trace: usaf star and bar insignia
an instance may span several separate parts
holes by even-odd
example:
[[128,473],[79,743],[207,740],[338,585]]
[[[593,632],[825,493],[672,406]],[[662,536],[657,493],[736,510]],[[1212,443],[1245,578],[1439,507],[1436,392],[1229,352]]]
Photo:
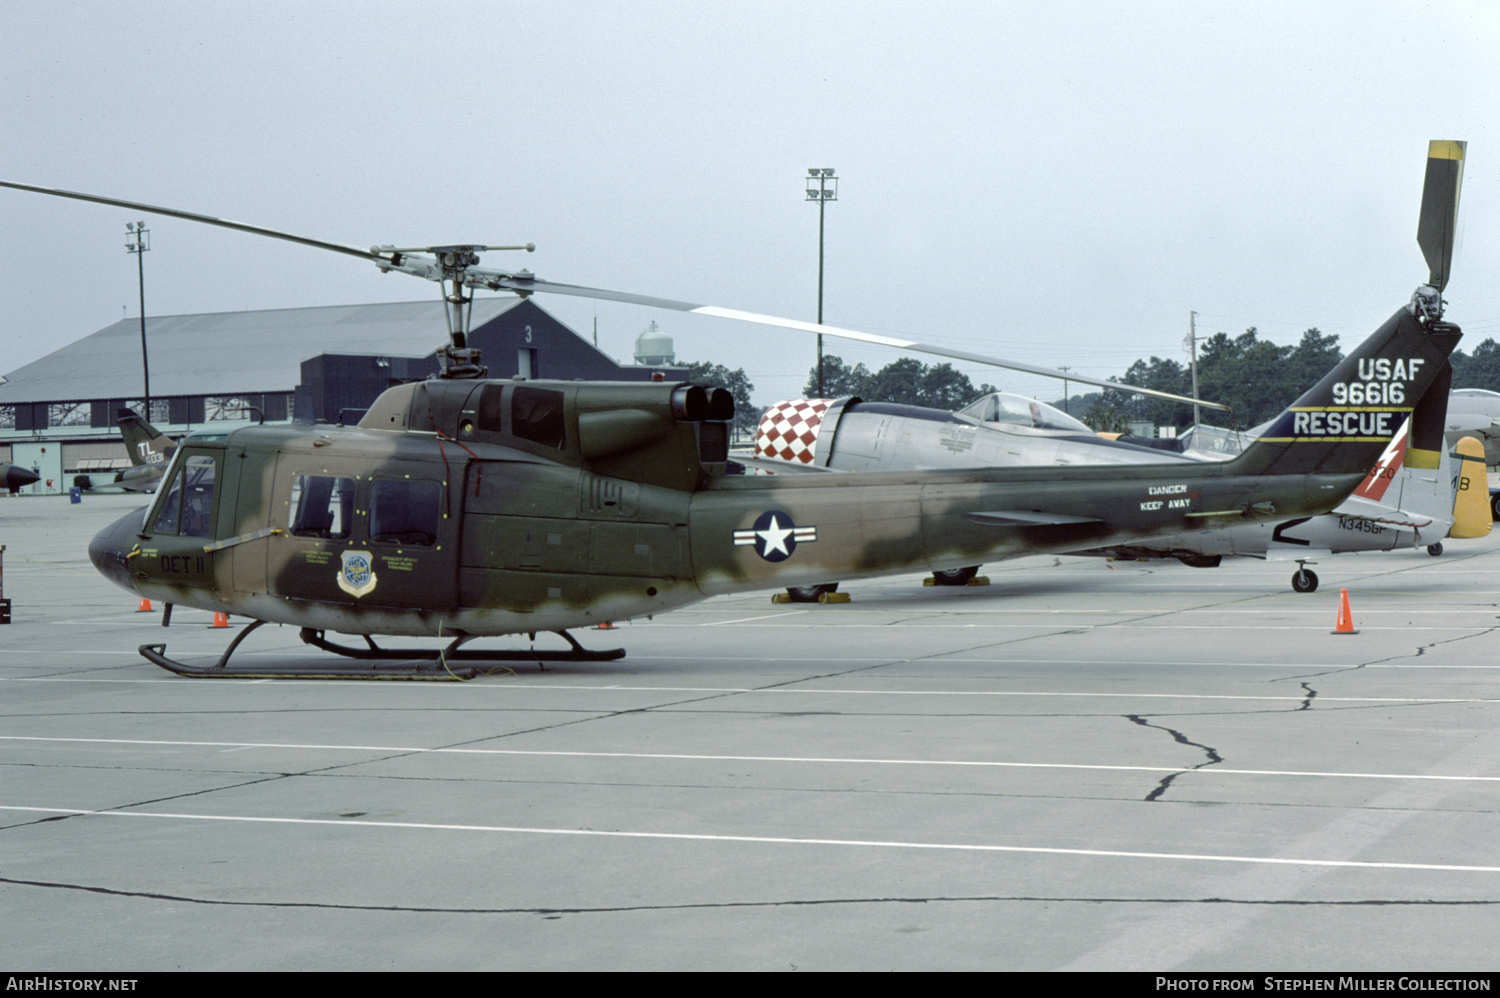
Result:
[[817,528],[813,526],[796,526],[791,516],[784,511],[772,510],[761,514],[751,529],[738,529],[733,532],[733,542],[735,546],[754,546],[756,553],[763,559],[770,562],[779,562],[791,557],[799,543],[809,543],[817,541]]

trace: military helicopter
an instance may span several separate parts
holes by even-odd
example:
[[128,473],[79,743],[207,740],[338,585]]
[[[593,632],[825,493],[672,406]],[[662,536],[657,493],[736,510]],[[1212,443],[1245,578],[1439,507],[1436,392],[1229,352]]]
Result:
[[[252,618],[213,666],[192,666],[169,659],[162,644],[141,646],[145,658],[178,674],[199,677],[469,678],[471,659],[618,659],[624,650],[587,651],[567,632],[572,628],[657,613],[720,594],[962,565],[1034,553],[1096,547],[1185,530],[1326,512],[1351,492],[1440,373],[1462,333],[1442,318],[1444,268],[1238,457],[1225,462],[765,477],[725,475],[731,395],[699,385],[489,380],[462,327],[468,288],[575,294],[886,342],[888,338],[710,306],[543,281],[531,274],[479,268],[479,246],[358,249],[169,209],[14,184],[4,185],[183,217],[366,257],[381,268],[442,282],[451,322],[441,378],[386,390],[356,426],[262,425],[183,438],[150,508],[124,516],[92,539],[89,557],[105,576],[136,594],[177,604]],[[229,669],[229,659],[242,640],[266,622],[298,625],[303,641],[362,663]],[[475,637],[549,631],[571,644],[566,652],[489,652],[460,647]],[[408,665],[417,652],[376,646],[374,634],[449,638],[432,660]],[[366,648],[331,643],[329,632],[363,636]],[[1338,401],[1358,389],[1360,405]]]

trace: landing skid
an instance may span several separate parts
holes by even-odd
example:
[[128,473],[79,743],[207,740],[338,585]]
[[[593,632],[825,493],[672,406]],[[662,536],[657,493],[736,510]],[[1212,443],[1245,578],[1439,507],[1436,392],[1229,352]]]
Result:
[[[228,646],[221,657],[212,666],[190,666],[165,657],[165,644],[140,645],[139,653],[150,662],[177,675],[193,678],[271,679],[332,679],[466,681],[486,671],[472,665],[455,668],[451,663],[477,661],[567,661],[600,662],[623,658],[626,652],[620,648],[601,651],[585,650],[567,631],[556,631],[572,648],[565,651],[459,650],[472,636],[460,635],[435,653],[425,649],[388,649],[379,647],[369,636],[363,636],[368,648],[343,646],[327,641],[322,631],[302,627],[299,636],[303,642],[323,650],[372,664],[361,666],[336,662],[280,667],[227,668],[229,659],[242,641],[264,623],[258,620],[249,624]],[[402,661],[404,665],[381,667],[372,663],[383,661]]]
[[[569,651],[503,650],[459,650],[460,646],[473,638],[465,635],[456,639],[434,658],[447,661],[609,661],[623,658],[626,653],[622,648],[599,651],[585,650],[567,631],[555,631],[572,646]],[[306,643],[318,648],[351,658],[366,660],[384,660],[409,659],[429,653],[422,650],[381,649],[368,634],[363,636],[368,648],[350,647],[329,642],[323,636],[325,632],[303,627],[299,636]]]

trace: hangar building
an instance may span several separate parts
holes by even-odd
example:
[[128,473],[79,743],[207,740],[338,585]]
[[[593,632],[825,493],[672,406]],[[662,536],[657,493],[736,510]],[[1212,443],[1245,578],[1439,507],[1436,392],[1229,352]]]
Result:
[[[149,421],[173,437],[207,425],[231,427],[256,421],[251,406],[268,421],[353,422],[389,386],[423,379],[438,372],[437,352],[448,340],[443,304],[431,301],[151,317],[146,320],[152,394]],[[124,319],[9,373],[0,385],[0,460],[36,470],[43,479],[24,492],[59,493],[86,474],[102,485],[128,463],[114,419],[120,406],[143,411],[140,319]],[[528,298],[487,298],[473,302],[469,345],[480,348],[491,377],[609,380],[683,379],[686,369],[671,363],[670,340],[652,326],[653,344],[666,339],[668,353],[653,348],[648,364],[620,365]]]

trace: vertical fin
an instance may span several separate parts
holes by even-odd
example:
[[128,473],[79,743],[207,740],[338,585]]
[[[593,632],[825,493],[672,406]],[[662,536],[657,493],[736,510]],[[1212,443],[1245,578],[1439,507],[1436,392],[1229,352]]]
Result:
[[[1418,318],[1411,309],[1403,307],[1271,423],[1264,434],[1250,444],[1239,457],[1223,465],[1227,475],[1249,475],[1322,473],[1359,476],[1368,472],[1406,420],[1448,368],[1447,359],[1462,335],[1457,325]],[[1412,441],[1408,446],[1406,465],[1413,466],[1412,448],[1418,444],[1417,432],[1428,433],[1428,414],[1419,427],[1413,417]],[[1443,412],[1436,416],[1440,434]]]
[[1448,536],[1456,538],[1474,538],[1487,536],[1492,526],[1484,462],[1484,447],[1476,438],[1465,436],[1457,442],[1454,455],[1460,462],[1454,490],[1453,523]]
[[175,448],[175,443],[170,437],[162,433],[130,408],[122,408],[117,411],[117,420],[127,452],[133,466],[163,463]]

